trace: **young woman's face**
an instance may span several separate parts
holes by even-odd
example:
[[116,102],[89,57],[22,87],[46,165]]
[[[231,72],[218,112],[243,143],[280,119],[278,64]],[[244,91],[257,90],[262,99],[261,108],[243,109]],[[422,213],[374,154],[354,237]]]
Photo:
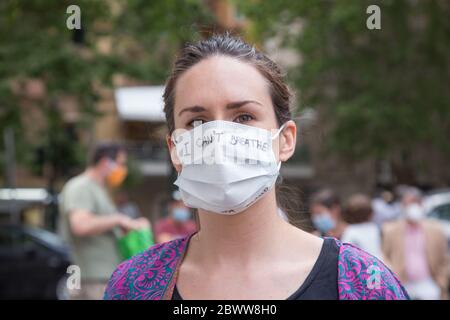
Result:
[[[196,125],[210,121],[217,120],[231,121],[270,130],[279,128],[270,94],[269,84],[254,66],[231,57],[223,56],[214,56],[203,60],[192,67],[180,76],[176,83],[175,92],[174,119],[175,129],[192,129]],[[290,132],[290,149],[295,148],[295,125],[291,120],[283,132]],[[285,161],[282,155],[276,155],[280,160]],[[173,147],[168,139],[169,148]]]
[[206,59],[193,66],[178,79],[175,90],[175,101],[174,112],[175,128],[192,129],[195,121],[205,122],[213,120],[226,120],[259,127],[266,129],[273,129],[278,127],[274,110],[269,92],[269,86],[265,78],[252,66],[234,58],[222,56],[215,56]]

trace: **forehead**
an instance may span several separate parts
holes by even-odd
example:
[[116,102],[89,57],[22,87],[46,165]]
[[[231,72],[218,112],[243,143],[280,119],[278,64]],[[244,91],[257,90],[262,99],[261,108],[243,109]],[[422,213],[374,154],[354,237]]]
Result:
[[248,63],[240,61],[236,58],[224,56],[213,56],[203,60],[196,64],[181,75],[176,84],[175,97],[175,106],[198,105],[206,106],[213,105],[221,105],[231,101],[246,100],[254,99],[266,104],[271,102],[268,82],[255,67]]
[[319,203],[313,203],[312,205],[311,203],[310,210],[314,212],[327,210],[329,209]]

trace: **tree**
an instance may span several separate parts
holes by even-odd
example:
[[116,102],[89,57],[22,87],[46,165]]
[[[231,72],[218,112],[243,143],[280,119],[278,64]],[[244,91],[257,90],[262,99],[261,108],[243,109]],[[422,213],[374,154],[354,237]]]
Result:
[[[350,160],[372,157],[390,162],[398,183],[415,183],[417,178],[414,173],[417,163],[416,155],[431,149],[449,160],[450,150],[450,96],[448,88],[450,81],[450,38],[449,1],[427,0],[419,1],[405,0],[367,1],[326,1],[322,0],[282,1],[263,1],[237,2],[242,12],[254,23],[249,33],[256,38],[263,39],[277,34],[282,36],[284,46],[297,50],[302,55],[302,65],[288,72],[293,84],[300,94],[301,106],[313,106],[321,110],[322,119],[330,128],[327,137],[327,149]],[[366,21],[369,16],[366,12],[367,7],[374,4],[381,8],[381,30],[367,30]],[[290,32],[280,33],[280,26],[288,26],[296,23],[301,25],[301,33]],[[429,160],[425,167],[434,166]],[[450,171],[447,178],[450,182]]]
[[[0,24],[0,110],[0,132],[7,126],[13,128],[16,140],[18,160],[41,173],[46,168],[50,189],[58,178],[70,174],[70,170],[85,163],[86,145],[76,139],[80,130],[89,130],[97,117],[101,116],[96,107],[99,87],[111,87],[113,74],[122,73],[140,81],[160,83],[165,79],[174,55],[184,41],[190,40],[201,26],[210,22],[211,18],[201,0],[181,1],[147,1],[141,0],[119,1],[99,1],[81,0],[76,2],[81,14],[81,29],[69,30],[65,22],[72,14],[65,11],[74,1],[52,1],[30,0],[26,1],[4,0],[0,2]],[[78,107],[78,117],[67,122],[65,106],[67,99],[73,100]],[[107,53],[98,44],[106,38],[113,45]],[[23,116],[28,116],[40,118],[26,122]],[[2,139],[0,149],[4,148]],[[0,167],[3,160],[0,156]]]

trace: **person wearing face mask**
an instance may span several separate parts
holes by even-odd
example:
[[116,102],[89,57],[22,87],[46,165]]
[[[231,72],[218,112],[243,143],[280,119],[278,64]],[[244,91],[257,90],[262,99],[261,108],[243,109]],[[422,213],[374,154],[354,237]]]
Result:
[[343,219],[349,224],[342,235],[341,241],[351,243],[368,252],[380,259],[383,260],[381,252],[381,243],[380,230],[376,223],[372,221],[373,211],[371,200],[366,194],[354,194],[347,199],[344,205],[343,212]]
[[155,225],[155,237],[157,242],[161,243],[169,241],[187,236],[195,231],[196,227],[195,222],[191,218],[191,213],[188,207],[186,207],[181,198],[180,191],[174,191],[172,195],[172,200],[169,204],[168,208],[169,212],[168,216],[159,220]]
[[312,223],[319,235],[333,237],[340,239],[347,225],[347,223],[342,219],[341,210],[341,203],[339,197],[330,189],[324,189],[312,194],[310,201],[310,210]]
[[448,245],[444,232],[438,224],[426,218],[424,209],[422,205],[421,191],[413,187],[406,187],[402,189],[401,202],[402,218],[397,221],[384,224],[382,232],[382,248],[385,259],[391,267],[398,275],[404,284],[412,298],[423,300],[447,299],[448,295],[449,268]]
[[[290,223],[285,209],[290,206],[280,203],[275,185],[280,183],[280,167],[295,153],[296,137],[296,125],[291,116],[291,94],[279,67],[260,51],[238,38],[222,34],[185,46],[175,62],[174,68],[166,84],[164,96],[164,109],[169,131],[167,141],[172,163],[178,174],[175,184],[180,190],[181,199],[186,206],[195,210],[199,228],[188,236],[162,243],[121,264],[112,275],[105,293],[104,299],[200,300],[223,299],[245,300],[252,299],[302,300],[312,299],[407,299],[408,295],[402,286],[381,261],[360,249],[333,238],[320,238]],[[376,263],[379,269],[377,286],[371,286],[369,268]]]
[[119,212],[115,206],[109,194],[107,189],[119,187],[127,175],[126,162],[126,152],[124,148],[115,144],[99,144],[90,155],[88,168],[81,174],[69,180],[62,189],[60,196],[60,211],[59,232],[71,248],[74,263],[80,267],[81,286],[70,291],[71,299],[101,299],[107,281],[113,271],[122,260],[117,246],[118,237],[128,231],[151,227],[146,218],[133,219]]

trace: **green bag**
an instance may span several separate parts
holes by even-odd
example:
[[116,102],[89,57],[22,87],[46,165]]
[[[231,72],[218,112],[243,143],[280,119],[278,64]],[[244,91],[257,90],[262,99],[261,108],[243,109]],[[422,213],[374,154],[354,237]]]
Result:
[[125,260],[131,258],[131,257],[144,251],[154,244],[153,235],[151,229],[142,229],[140,230],[134,230],[129,232],[118,240],[118,245],[120,253]]

